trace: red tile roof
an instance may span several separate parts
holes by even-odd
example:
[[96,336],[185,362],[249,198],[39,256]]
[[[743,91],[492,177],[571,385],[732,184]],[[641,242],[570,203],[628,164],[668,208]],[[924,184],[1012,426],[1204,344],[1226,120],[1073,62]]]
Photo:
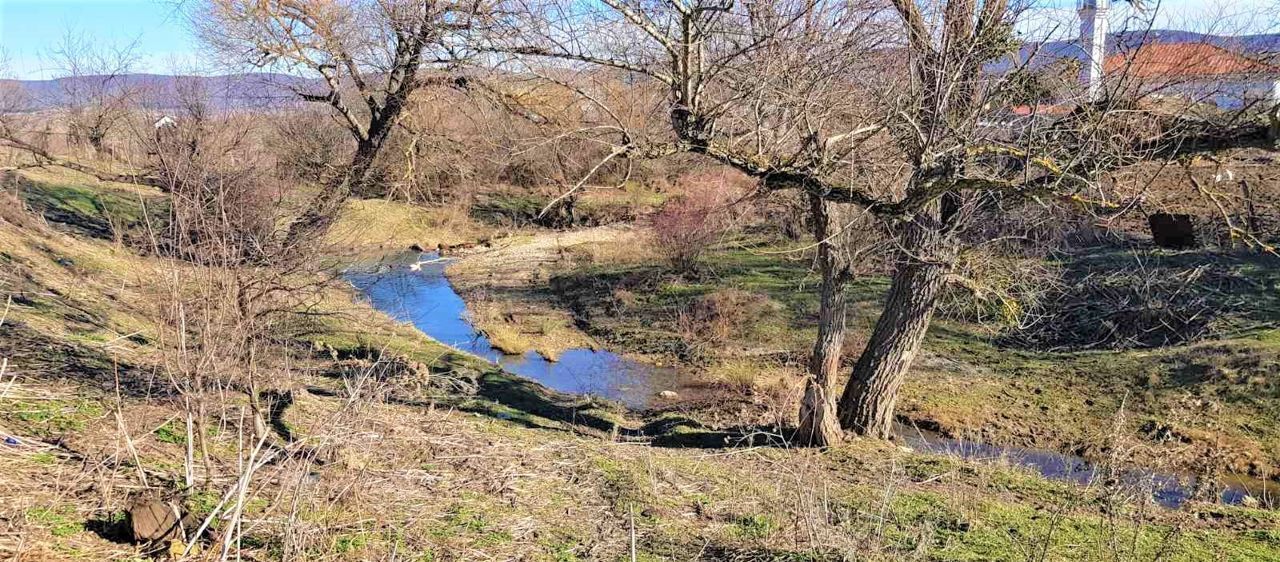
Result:
[[1106,58],[1104,65],[1106,74],[1123,73],[1134,78],[1207,77],[1249,75],[1280,75],[1280,68],[1240,55],[1222,47],[1201,43],[1154,43],[1143,45],[1135,50],[1114,54]]

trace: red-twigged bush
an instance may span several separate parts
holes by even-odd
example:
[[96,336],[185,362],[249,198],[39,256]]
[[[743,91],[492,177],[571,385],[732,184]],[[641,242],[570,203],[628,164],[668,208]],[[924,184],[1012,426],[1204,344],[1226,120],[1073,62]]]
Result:
[[744,191],[740,177],[717,172],[704,172],[685,176],[681,182],[683,194],[668,201],[650,218],[656,247],[678,271],[690,271],[696,268],[698,261],[709,248],[737,222],[739,211],[732,205]]

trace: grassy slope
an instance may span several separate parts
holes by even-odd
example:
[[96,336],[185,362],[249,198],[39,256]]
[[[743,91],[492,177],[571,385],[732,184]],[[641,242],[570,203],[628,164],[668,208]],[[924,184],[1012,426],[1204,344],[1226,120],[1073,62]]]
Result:
[[[916,454],[873,443],[855,443],[825,452],[754,449],[719,451],[665,449],[612,442],[586,426],[565,424],[551,402],[508,400],[506,406],[483,398],[415,394],[412,389],[392,384],[383,400],[352,408],[346,397],[351,381],[330,374],[342,359],[370,349],[390,349],[442,371],[470,372],[508,397],[523,385],[438,345],[335,292],[330,298],[348,313],[307,338],[326,343],[318,353],[294,356],[296,399],[280,419],[296,439],[319,449],[327,463],[297,467],[289,460],[262,477],[247,503],[246,550],[255,559],[277,559],[286,548],[308,560],[417,559],[625,560],[633,527],[641,560],[802,560],[843,559],[1024,560],[1035,550],[1049,560],[1148,560],[1167,547],[1167,560],[1280,560],[1280,519],[1270,511],[1200,506],[1180,512],[1139,512],[1134,505],[1103,506],[1115,498],[1100,490],[1083,490],[1045,481],[1018,470]],[[0,332],[0,355],[9,358],[7,376],[17,376],[0,399],[0,427],[23,442],[0,455],[0,523],[7,534],[0,551],[20,550],[27,559],[89,560],[142,558],[140,547],[112,542],[141,470],[150,486],[172,491],[180,480],[185,439],[176,402],[163,396],[164,376],[150,377],[159,350],[154,304],[167,264],[139,256],[112,242],[68,235],[42,226],[23,213],[8,212],[0,217],[0,290],[16,298]],[[234,391],[216,405],[208,435],[216,484],[192,491],[182,503],[198,514],[212,506],[236,467],[236,420],[248,398]],[[155,392],[116,398],[111,364],[124,365]],[[136,452],[136,465],[121,436],[127,433]],[[283,522],[292,519],[295,533],[285,534]]]
[[429,209],[382,200],[372,199],[350,201],[339,220],[325,237],[326,243],[347,253],[393,252],[407,249],[413,244],[425,249],[435,249],[438,244],[448,246],[466,242],[473,242],[482,234],[466,214],[465,209]]

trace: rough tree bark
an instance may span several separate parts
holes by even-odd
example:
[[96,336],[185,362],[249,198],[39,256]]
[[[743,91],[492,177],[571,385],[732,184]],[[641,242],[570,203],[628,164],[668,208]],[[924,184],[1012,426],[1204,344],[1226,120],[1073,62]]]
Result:
[[337,217],[343,205],[353,192],[361,188],[368,179],[382,142],[375,143],[361,140],[358,144],[347,171],[329,184],[313,199],[298,219],[291,224],[285,239],[284,246],[289,247],[326,231]]
[[818,242],[817,262],[822,275],[818,334],[810,361],[808,378],[800,409],[799,424],[793,440],[798,444],[822,447],[838,443],[843,437],[837,416],[834,384],[839,371],[846,328],[846,302],[844,292],[849,276],[849,269],[837,246],[839,235],[831,232],[829,206],[820,195],[812,194],[810,198],[814,237]]
[[841,425],[846,429],[862,435],[883,439],[891,436],[894,410],[899,389],[921,345],[936,307],[937,298],[949,270],[950,237],[930,213],[921,213],[913,220],[903,225],[898,265],[893,276],[883,312],[876,323],[867,346],[854,367],[853,374],[840,399],[839,408]]

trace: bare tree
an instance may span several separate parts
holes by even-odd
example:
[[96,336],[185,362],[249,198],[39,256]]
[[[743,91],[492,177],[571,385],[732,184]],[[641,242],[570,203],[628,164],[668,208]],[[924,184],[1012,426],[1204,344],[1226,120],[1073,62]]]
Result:
[[98,158],[109,155],[107,137],[122,124],[129,115],[132,103],[137,93],[135,85],[130,83],[129,76],[137,61],[136,43],[115,46],[102,44],[85,35],[68,30],[50,52],[49,57],[58,70],[58,98],[52,101],[66,113],[68,138],[71,144],[87,144]]
[[[523,64],[546,77],[577,71],[584,105],[594,108],[601,119],[584,127],[584,134],[613,146],[604,159],[657,157],[680,152],[698,153],[757,178],[766,189],[801,189],[813,196],[811,209],[824,281],[819,342],[815,346],[798,440],[822,445],[840,440],[835,420],[833,387],[844,335],[843,287],[848,275],[839,256],[839,225],[829,224],[828,202],[858,202],[859,192],[850,190],[849,171],[862,143],[880,128],[874,124],[877,109],[853,92],[876,80],[876,58],[868,56],[883,40],[874,7],[865,3],[778,1],[743,4],[722,1],[656,2],[605,0],[600,3],[556,2],[520,5],[511,12],[536,15],[530,20],[517,20],[511,40],[493,48],[511,54],[520,62],[550,58],[564,62],[551,68]],[[607,104],[607,85],[589,89],[580,85],[592,77],[610,77],[600,67],[612,69],[629,87],[665,89],[664,101],[645,108],[655,113],[637,121],[634,108]],[[665,122],[670,126],[664,134],[636,124]]]
[[[131,63],[131,49],[100,49],[91,45],[81,37],[69,33],[54,58],[61,58],[66,75],[59,81],[62,91],[56,99],[36,101],[28,89],[17,81],[0,83],[0,146],[30,155],[37,167],[50,164],[68,168],[108,181],[147,183],[148,179],[136,173],[115,173],[56,154],[49,140],[53,135],[50,123],[37,117],[33,111],[43,103],[63,108],[68,120],[69,133],[92,147],[98,156],[108,152],[106,145],[108,134],[127,123],[134,91],[125,83],[124,71]],[[106,72],[106,74],[79,74],[90,72]]]
[[[326,184],[289,227],[283,244],[289,246],[327,228],[349,195],[365,187],[377,156],[396,125],[412,94],[424,84],[439,83],[465,84],[465,79],[455,74],[466,59],[465,36],[475,31],[486,10],[483,2],[416,0],[367,0],[339,3],[320,0],[205,0],[194,16],[203,38],[223,54],[252,66],[304,72],[315,79],[315,86],[294,86],[295,91],[302,100],[328,105],[336,119],[343,124],[356,144],[346,172]],[[428,67],[438,71],[426,75]]]
[[26,111],[30,104],[30,96],[25,87],[19,81],[8,79],[9,67],[7,55],[4,50],[0,48],[0,143],[4,143],[4,139],[12,135],[17,126],[15,122],[19,113]]
[[1149,157],[1177,153],[1186,122],[1164,123],[1134,100],[1118,70],[1107,96],[1094,103],[1078,103],[1079,97],[1046,100],[1070,111],[1019,119],[1013,110],[1031,69],[1014,26],[1029,5],[1005,0],[893,1],[887,13],[873,5],[782,1],[759,3],[602,0],[598,3],[567,2],[520,6],[539,17],[521,23],[516,39],[494,48],[516,56],[558,60],[561,65],[611,68],[665,87],[670,137],[636,136],[619,118],[598,127],[616,132],[612,157],[649,157],[684,151],[704,155],[758,179],[764,190],[800,190],[810,196],[824,280],[820,332],[813,359],[813,376],[802,410],[803,440],[820,444],[839,437],[830,428],[824,395],[832,386],[833,350],[843,336],[842,262],[823,252],[835,230],[825,216],[827,204],[855,204],[881,223],[894,247],[893,273],[884,308],[838,405],[843,428],[880,438],[890,435],[898,391],[920,348],[958,253],[976,240],[968,230],[976,217],[996,221],[1005,205],[1064,203],[1091,211],[1118,209],[1124,199],[1104,173]]

